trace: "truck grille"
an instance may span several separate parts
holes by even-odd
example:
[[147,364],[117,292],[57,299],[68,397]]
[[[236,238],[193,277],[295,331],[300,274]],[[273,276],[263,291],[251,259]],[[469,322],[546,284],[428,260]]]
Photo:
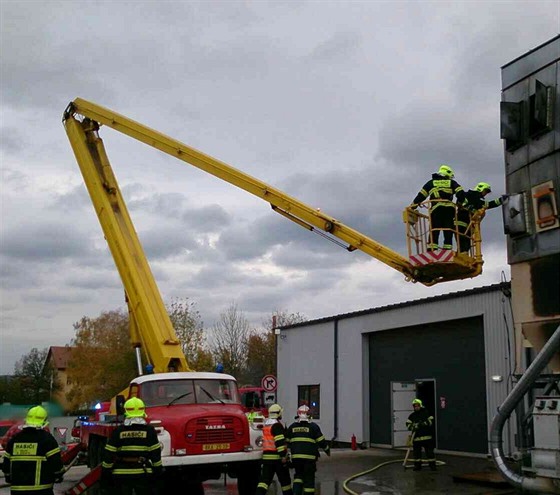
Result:
[[235,430],[241,430],[241,425],[237,418],[229,417],[212,417],[208,418],[199,418],[188,423],[186,431],[187,435],[187,441],[199,444],[232,443],[236,440]]

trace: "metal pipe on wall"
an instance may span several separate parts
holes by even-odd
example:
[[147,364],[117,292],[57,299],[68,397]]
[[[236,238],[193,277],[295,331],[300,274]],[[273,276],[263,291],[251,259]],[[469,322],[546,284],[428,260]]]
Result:
[[550,478],[539,477],[533,478],[517,474],[506,465],[503,449],[502,431],[505,423],[517,405],[522,399],[556,352],[560,347],[560,326],[558,326],[551,338],[550,338],[514,388],[506,398],[492,422],[490,433],[490,447],[492,456],[497,468],[508,482],[523,491],[542,493],[560,494],[560,487],[556,486]]

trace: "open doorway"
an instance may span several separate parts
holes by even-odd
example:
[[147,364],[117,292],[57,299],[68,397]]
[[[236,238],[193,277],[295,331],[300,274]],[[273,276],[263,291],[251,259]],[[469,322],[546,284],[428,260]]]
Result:
[[437,449],[437,418],[436,395],[436,383],[435,379],[415,379],[416,389],[416,397],[422,401],[423,405],[433,417],[434,419],[433,429],[434,433],[435,446]]

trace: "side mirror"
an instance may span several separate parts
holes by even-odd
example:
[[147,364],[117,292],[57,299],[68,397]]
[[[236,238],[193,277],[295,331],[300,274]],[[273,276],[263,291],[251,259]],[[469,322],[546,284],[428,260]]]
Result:
[[116,400],[116,410],[117,416],[119,416],[124,415],[125,409],[124,410],[125,397],[122,395],[117,395]]

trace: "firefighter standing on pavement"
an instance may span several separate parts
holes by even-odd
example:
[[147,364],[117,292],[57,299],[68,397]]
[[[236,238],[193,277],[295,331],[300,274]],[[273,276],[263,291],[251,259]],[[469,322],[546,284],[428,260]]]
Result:
[[101,486],[110,493],[122,495],[152,495],[159,484],[162,470],[161,447],[155,429],[146,423],[145,403],[139,398],[134,397],[124,402],[125,418],[124,424],[116,428],[113,432],[105,447],[102,465]]
[[319,456],[319,448],[323,449],[326,454],[330,457],[330,448],[320,428],[317,424],[310,422],[309,411],[309,407],[305,405],[298,407],[297,414],[298,420],[291,425],[288,429],[289,446],[291,455],[292,464],[295,469],[293,487],[294,495],[313,495],[315,492],[315,481],[316,463]]
[[459,233],[459,248],[461,252],[468,252],[471,245],[471,236],[469,229],[472,214],[478,210],[485,209],[492,209],[502,205],[505,199],[509,196],[505,195],[490,201],[485,201],[485,196],[491,192],[491,185],[485,182],[479,182],[473,190],[468,190],[465,194],[465,199],[462,203],[458,203],[459,207],[457,213],[457,229]]
[[412,403],[414,411],[409,416],[406,422],[407,429],[413,433],[413,437],[414,471],[421,471],[422,463],[422,448],[425,448],[427,460],[431,470],[436,470],[436,462],[434,452],[435,443],[433,436],[433,416],[423,406],[421,399],[414,399]]
[[280,421],[282,417],[282,408],[277,404],[272,404],[268,410],[268,417],[264,423],[263,432],[263,452],[261,470],[261,474],[256,493],[258,495],[266,495],[270,484],[276,474],[280,483],[283,495],[292,495],[291,479],[288,464],[288,453],[285,427]]
[[440,232],[443,231],[443,249],[451,250],[453,247],[453,236],[455,217],[455,205],[452,201],[455,194],[459,203],[463,203],[465,199],[465,193],[463,189],[454,179],[454,171],[447,165],[441,165],[437,173],[434,173],[431,180],[426,183],[414,199],[410,207],[414,209],[429,197],[430,201],[430,205],[429,209],[431,228],[431,238],[428,244],[428,250],[437,250],[439,247],[439,240]]
[[62,481],[64,472],[60,449],[56,440],[49,432],[44,429],[48,423],[47,418],[47,412],[42,406],[34,406],[28,412],[22,430],[11,438],[7,444],[2,468],[7,483],[11,484],[11,493],[25,495],[53,495],[53,484]]

